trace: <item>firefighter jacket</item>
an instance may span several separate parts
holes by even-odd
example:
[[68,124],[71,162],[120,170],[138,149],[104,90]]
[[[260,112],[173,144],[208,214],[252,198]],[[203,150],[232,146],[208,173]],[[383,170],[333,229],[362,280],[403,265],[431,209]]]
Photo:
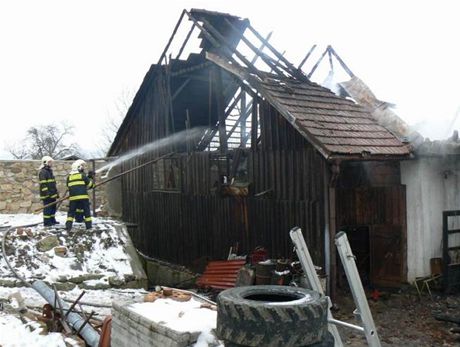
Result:
[[45,166],[40,169],[39,174],[40,195],[40,199],[43,200],[50,198],[57,198],[58,194],[56,186],[56,181],[52,170],[49,166]]
[[94,184],[93,181],[83,172],[71,172],[67,178],[67,185],[69,193],[69,200],[72,201],[78,200],[89,199],[87,189],[93,188]]

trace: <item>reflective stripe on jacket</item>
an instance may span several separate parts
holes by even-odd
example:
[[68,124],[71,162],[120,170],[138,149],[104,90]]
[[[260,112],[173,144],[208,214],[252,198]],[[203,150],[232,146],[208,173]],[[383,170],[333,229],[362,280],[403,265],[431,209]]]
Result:
[[85,172],[81,172],[77,173],[70,173],[67,178],[67,185],[69,193],[69,200],[72,201],[76,200],[89,199],[88,195],[87,190],[93,187],[94,185],[92,180],[86,176]]
[[39,174],[39,182],[40,198],[43,200],[49,198],[57,198],[58,194],[57,195],[56,181],[53,172],[51,168],[47,166],[41,168]]

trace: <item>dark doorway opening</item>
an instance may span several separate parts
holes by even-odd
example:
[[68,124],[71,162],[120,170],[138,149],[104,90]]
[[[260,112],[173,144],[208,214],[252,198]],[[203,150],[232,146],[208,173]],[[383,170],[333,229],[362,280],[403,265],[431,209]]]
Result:
[[[355,257],[357,267],[363,286],[369,286],[371,283],[370,277],[371,265],[370,242],[370,230],[369,226],[344,226],[339,229],[347,234],[348,241]],[[347,282],[345,273],[342,266],[339,266],[339,286],[343,288]],[[336,259],[339,259],[338,254]]]

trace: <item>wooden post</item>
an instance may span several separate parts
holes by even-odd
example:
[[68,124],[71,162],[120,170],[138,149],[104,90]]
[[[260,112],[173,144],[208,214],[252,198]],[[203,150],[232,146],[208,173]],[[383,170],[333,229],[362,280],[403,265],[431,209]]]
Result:
[[[258,50],[249,40],[244,37],[244,35],[241,35],[241,40],[257,55],[259,55],[262,60],[274,71],[279,75],[283,75],[281,71],[277,68],[276,64],[271,61],[270,58]],[[226,22],[232,30],[236,35],[240,34],[240,31],[227,19],[225,19]],[[278,65],[283,68],[285,67],[280,65]],[[289,69],[285,69],[288,70],[290,73]]]
[[329,187],[328,191],[329,203],[329,240],[330,262],[330,275],[329,279],[330,283],[329,288],[331,300],[334,302],[336,298],[337,274],[337,266],[336,251],[334,242],[336,233],[336,187]]
[[257,148],[258,125],[258,115],[257,102],[257,98],[253,98],[252,108],[251,129],[251,146],[253,150],[256,150]]
[[186,137],[186,143],[187,153],[190,153],[191,151],[191,146],[189,132],[191,126],[190,125],[190,120],[189,109],[186,109],[186,116],[185,125],[187,133]]
[[301,62],[298,67],[298,68],[300,71],[302,67],[308,59],[312,53],[315,49],[317,45],[315,43],[311,48],[307,54]]
[[213,67],[214,78],[215,82],[215,88],[214,92],[216,102],[218,119],[219,124],[218,126],[219,132],[220,152],[225,154],[228,150],[228,146],[226,132],[226,123],[225,108],[223,91],[222,82],[222,77],[220,69],[216,66],[217,67]]
[[308,78],[310,79],[313,74],[316,70],[319,65],[323,59],[324,57],[327,53],[329,49],[327,48],[322,54],[318,60],[312,68],[307,77]]
[[243,118],[241,121],[241,124],[240,129],[241,127],[240,138],[240,143],[243,144],[246,134],[246,117],[243,116],[247,113],[246,112],[246,94],[242,89],[241,94],[240,115],[244,117]]
[[335,243],[335,238],[337,231],[336,201],[336,192],[337,180],[339,176],[340,172],[340,162],[337,161],[331,164],[331,170],[330,179],[328,185],[329,220],[329,245],[330,257],[329,290],[329,295],[334,303],[336,298],[337,286],[337,261]]

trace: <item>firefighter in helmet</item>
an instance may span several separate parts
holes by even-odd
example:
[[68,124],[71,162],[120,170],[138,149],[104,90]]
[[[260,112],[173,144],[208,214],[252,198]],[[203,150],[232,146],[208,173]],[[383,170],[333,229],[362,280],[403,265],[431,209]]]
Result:
[[87,230],[92,228],[92,221],[90,209],[89,195],[87,190],[94,186],[93,181],[94,173],[90,171],[87,176],[85,169],[86,164],[84,160],[78,159],[72,165],[71,170],[67,178],[67,185],[69,193],[69,208],[66,223],[66,230],[70,231],[76,216],[77,210],[83,210],[84,222]]
[[58,223],[55,218],[56,208],[56,201],[59,197],[56,185],[56,181],[53,173],[52,166],[54,160],[49,156],[44,156],[41,161],[41,165],[39,171],[39,180],[40,198],[42,201],[44,206],[43,213],[43,221],[45,226],[51,226]]

